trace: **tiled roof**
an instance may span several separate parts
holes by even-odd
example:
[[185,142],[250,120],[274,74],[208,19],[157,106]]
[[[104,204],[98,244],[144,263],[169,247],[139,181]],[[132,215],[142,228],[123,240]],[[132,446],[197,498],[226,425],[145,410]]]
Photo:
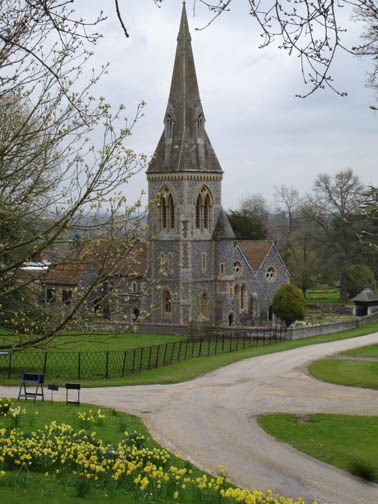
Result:
[[254,271],[257,271],[260,267],[266,256],[273,244],[273,242],[266,240],[239,240],[235,243],[237,243],[246,257],[248,261],[252,267]]
[[43,280],[45,283],[65,285],[78,285],[83,274],[91,270],[100,271],[103,276],[131,276],[136,277],[143,276],[145,272],[147,263],[147,243],[138,242],[130,246],[121,242],[112,242],[106,241],[94,240],[85,242],[72,257],[67,259],[64,263],[56,264],[50,267]]
[[365,289],[352,299],[352,301],[363,302],[377,302],[378,304],[378,295],[374,293],[374,291],[369,287],[365,288]]

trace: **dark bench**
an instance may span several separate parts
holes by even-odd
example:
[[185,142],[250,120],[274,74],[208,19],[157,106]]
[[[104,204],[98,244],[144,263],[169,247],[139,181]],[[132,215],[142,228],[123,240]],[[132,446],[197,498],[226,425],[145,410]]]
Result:
[[[80,393],[81,385],[77,383],[66,383],[65,387],[66,389],[66,404],[74,404],[79,406],[80,404]],[[77,400],[69,400],[69,390],[76,390],[77,392]]]
[[[20,387],[18,395],[18,402],[21,398],[28,399],[33,399],[35,404],[37,397],[41,397],[44,402],[44,393],[43,389],[44,379],[44,375],[35,373],[23,373],[21,380]],[[31,387],[31,385],[35,387],[34,391],[27,391],[26,387]]]

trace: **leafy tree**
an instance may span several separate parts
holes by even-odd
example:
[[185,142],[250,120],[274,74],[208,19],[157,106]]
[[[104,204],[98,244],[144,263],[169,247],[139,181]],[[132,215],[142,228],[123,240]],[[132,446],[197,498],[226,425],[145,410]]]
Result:
[[287,327],[294,321],[303,319],[305,314],[305,299],[301,290],[293,284],[284,284],[275,293],[272,306],[273,312],[278,318],[285,321]]
[[231,211],[228,215],[230,222],[234,232],[237,239],[244,240],[253,240],[266,239],[267,235],[267,231],[263,224],[259,222],[255,219],[243,211]]
[[373,271],[369,267],[365,265],[359,264],[355,264],[347,267],[344,274],[345,280],[345,287],[347,294],[348,298],[354,297],[359,293],[366,287],[371,287],[374,291],[376,288],[376,283]]

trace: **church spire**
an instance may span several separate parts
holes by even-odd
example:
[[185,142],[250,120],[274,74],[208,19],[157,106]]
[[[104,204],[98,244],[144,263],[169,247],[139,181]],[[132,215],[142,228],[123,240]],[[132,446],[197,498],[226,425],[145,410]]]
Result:
[[165,128],[147,172],[162,172],[193,171],[222,172],[222,171],[205,130],[205,119],[201,103],[195,68],[185,4],[184,1],[177,41],[177,46],[169,97],[164,122]]

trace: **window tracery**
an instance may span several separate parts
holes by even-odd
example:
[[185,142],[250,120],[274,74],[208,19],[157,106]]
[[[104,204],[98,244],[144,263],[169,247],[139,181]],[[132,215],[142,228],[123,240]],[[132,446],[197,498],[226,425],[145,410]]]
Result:
[[206,186],[203,186],[197,198],[196,203],[196,209],[195,220],[196,228],[201,230],[210,228],[211,221],[211,217],[212,199],[211,194],[209,190]]

